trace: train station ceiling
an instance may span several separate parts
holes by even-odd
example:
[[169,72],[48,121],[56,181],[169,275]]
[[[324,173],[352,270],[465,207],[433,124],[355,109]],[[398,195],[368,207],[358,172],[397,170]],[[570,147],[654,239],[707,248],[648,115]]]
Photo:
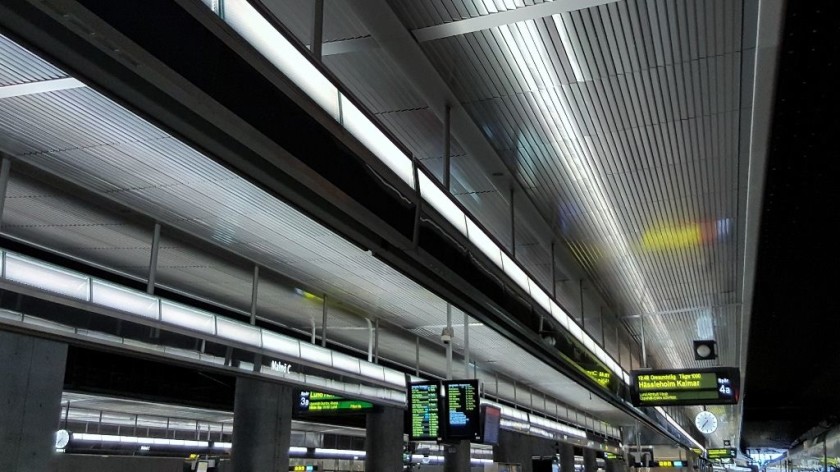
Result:
[[[763,158],[750,143],[767,137],[756,134],[751,115],[758,106],[765,128],[771,94],[754,88],[755,74],[762,74],[761,83],[772,84],[773,70],[756,58],[757,28],[778,29],[779,17],[759,19],[758,1],[580,1],[371,0],[352,2],[325,1],[324,63],[435,175],[442,176],[443,102],[465,113],[493,152],[488,153],[453,119],[453,192],[538,279],[558,288],[563,301],[596,339],[629,337],[637,353],[644,335],[649,366],[667,368],[725,365],[744,367],[755,257],[751,250],[757,230],[756,213],[747,207],[760,201]],[[311,3],[262,0],[262,4],[305,45],[312,36]],[[551,281],[551,241],[561,242],[573,255],[584,283],[561,274]],[[739,407],[715,408],[725,425],[713,440],[736,439],[741,428]],[[721,353],[717,363],[693,360],[692,339],[716,339]],[[513,224],[515,236],[511,236],[510,205],[522,193],[539,216]],[[594,290],[601,296],[593,307],[575,300],[578,291],[563,291],[570,283]],[[594,320],[582,313],[598,310]]]
[[[443,125],[447,107],[451,108],[452,195],[565,307],[597,342],[629,369],[640,367],[643,350],[651,367],[746,366],[746,341],[752,309],[752,288],[764,162],[763,149],[773,82],[773,35],[780,23],[778,2],[751,0],[554,0],[325,0],[323,64],[435,177],[443,178]],[[400,346],[414,334],[432,342],[439,334],[446,303],[404,275],[271,197],[254,192],[245,181],[51,65],[6,40],[0,46],[9,67],[0,71],[4,86],[70,80],[59,87],[0,98],[3,151],[25,164],[12,181],[2,227],[6,235],[71,252],[141,279],[148,252],[150,224],[155,219],[206,242],[209,249],[182,246],[175,238],[164,243],[162,283],[185,287],[244,311],[250,298],[251,261],[258,260],[284,278],[300,281],[399,328],[391,346],[386,338],[382,346],[405,364],[413,362]],[[626,416],[545,367],[471,318],[476,357],[520,382],[616,424],[628,423]],[[263,11],[303,45],[311,43],[314,1],[262,0]],[[320,316],[317,308],[293,316],[269,300],[291,294],[266,290],[265,312],[303,332]],[[94,202],[68,203],[60,195],[77,185],[126,209],[124,216],[102,213]],[[718,412],[726,419],[710,445],[738,439],[741,423],[740,407],[727,407]],[[337,319],[336,331],[348,344],[366,345],[364,318]],[[717,339],[721,354],[717,362],[694,361],[691,340]],[[222,260],[211,249],[222,246],[238,256]],[[524,362],[541,366],[529,374],[514,368]]]

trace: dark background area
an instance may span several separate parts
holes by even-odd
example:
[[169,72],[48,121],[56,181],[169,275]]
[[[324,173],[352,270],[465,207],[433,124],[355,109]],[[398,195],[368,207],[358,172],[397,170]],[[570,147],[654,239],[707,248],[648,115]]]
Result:
[[837,308],[838,276],[837,228],[840,223],[838,170],[840,126],[838,107],[840,103],[840,3],[833,1],[800,1],[788,0],[779,67],[764,199],[744,396],[743,447],[786,447],[807,432],[817,432],[837,422],[840,411],[840,312]]

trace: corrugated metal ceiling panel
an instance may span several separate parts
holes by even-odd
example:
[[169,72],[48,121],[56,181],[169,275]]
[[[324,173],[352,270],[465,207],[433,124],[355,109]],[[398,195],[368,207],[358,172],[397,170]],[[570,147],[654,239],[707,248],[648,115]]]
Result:
[[[297,0],[293,1],[279,0],[263,0],[262,2],[276,17],[298,40],[307,45],[311,42],[314,20],[314,0]],[[366,29],[356,16],[345,0],[324,0],[323,42],[330,42],[369,36]]]
[[[740,54],[740,2],[673,2],[665,3],[629,1],[533,20],[423,44],[440,71],[459,70],[453,77],[453,87],[495,148],[506,157],[545,215],[556,215],[562,209],[557,222],[568,244],[576,246],[581,262],[604,291],[620,294],[621,307],[626,313],[689,306],[705,294],[731,290],[735,240],[729,231],[736,212],[737,131]],[[686,232],[701,233],[695,246],[651,250],[644,239],[677,240]],[[628,251],[620,258],[607,254],[615,236],[625,239]],[[681,284],[673,284],[674,272],[682,271]],[[635,267],[636,275],[627,276],[628,267]]]
[[9,39],[0,34],[0,87],[4,86],[34,82],[45,80],[63,78],[68,76],[64,72],[40,59],[36,55],[22,49]]
[[[90,89],[82,88],[1,100],[0,125],[12,142],[25,143],[29,151],[16,156],[22,160],[110,197],[115,201],[264,264],[293,278],[299,278],[329,293],[345,294],[349,301],[406,328],[437,323],[444,319],[445,305],[443,301],[365,252],[341,239],[281,202],[238,178],[221,166],[194,151]],[[545,374],[529,370],[516,373],[523,383],[535,382]],[[239,275],[231,274],[239,286],[248,280],[240,270]],[[515,367],[502,364],[510,359],[499,360],[500,366],[515,372]],[[522,357],[523,351],[518,353],[519,365],[532,359]]]

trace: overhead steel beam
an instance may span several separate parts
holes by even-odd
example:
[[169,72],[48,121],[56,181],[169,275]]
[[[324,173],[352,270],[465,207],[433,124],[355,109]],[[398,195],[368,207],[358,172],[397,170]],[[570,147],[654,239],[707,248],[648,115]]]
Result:
[[[386,0],[355,0],[348,4],[364,25],[373,39],[399,69],[407,80],[406,85],[414,89],[442,123],[446,120],[446,106],[450,105],[449,120],[451,136],[469,155],[476,156],[476,161],[486,173],[502,199],[508,200],[511,186],[521,195],[517,205],[518,221],[529,229],[536,237],[546,241],[556,240],[550,218],[540,213],[517,179],[511,177],[510,170],[465,109],[460,105],[460,101],[411,34],[404,26]],[[565,245],[557,245],[555,253],[558,263],[556,268],[568,278],[578,279],[585,278],[586,274]],[[593,301],[600,305],[609,305],[601,298]]]
[[467,19],[426,27],[411,31],[417,41],[422,42],[470,33],[512,23],[540,18],[553,15],[597,6],[615,2],[619,0],[556,0],[554,1],[527,6]]
[[365,37],[357,38],[326,42],[322,44],[321,56],[325,56],[343,54],[378,48],[378,44],[375,39],[369,36]]
[[[781,51],[785,6],[785,0],[750,0],[745,2],[745,8],[757,8],[758,14],[754,34],[750,35],[748,29],[744,34],[742,73],[742,89],[752,93],[742,97],[742,109],[748,109],[749,120],[743,120],[741,129],[747,128],[749,133],[748,146],[745,153],[742,142],[741,157],[742,166],[741,173],[746,181],[746,192],[742,192],[739,201],[739,233],[744,239],[744,251],[738,262],[741,284],[739,288],[741,302],[740,330],[741,336],[737,362],[741,367],[742,376],[741,381],[744,386],[752,307],[753,303],[766,168],[770,142],[772,116],[777,77],[778,57]],[[741,428],[739,428],[734,443],[739,445],[741,438]],[[743,414],[744,402],[739,405],[739,417]],[[755,52],[750,54],[751,46]]]
[[650,317],[664,315],[694,312],[704,310],[711,310],[719,308],[734,307],[741,306],[741,303],[727,303],[729,304],[713,305],[708,305],[689,307],[671,310],[665,310],[635,314],[623,315],[618,318],[621,319],[634,319],[646,317]]

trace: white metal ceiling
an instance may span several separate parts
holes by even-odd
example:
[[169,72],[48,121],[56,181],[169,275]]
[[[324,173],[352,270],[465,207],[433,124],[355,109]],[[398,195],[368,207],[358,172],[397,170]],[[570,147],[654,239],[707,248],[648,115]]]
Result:
[[[737,216],[741,9],[741,1],[658,2],[629,0],[423,43],[426,53],[440,71],[451,71],[451,86],[497,150],[511,165],[545,215],[550,215],[590,276],[617,299],[626,314],[731,303],[736,289],[734,220]],[[410,29],[461,19],[474,1],[393,1],[392,5]],[[439,16],[446,12],[461,12],[457,18]],[[662,245],[649,243],[658,237]]]
[[[304,284],[356,308],[365,316],[379,318],[406,331],[445,323],[445,302],[387,265],[91,89],[77,88],[0,99],[0,132],[2,149],[17,159],[104,197],[101,207],[81,204],[74,196],[36,186],[34,178],[22,178],[14,172],[4,213],[3,232],[109,267],[115,266],[142,279],[142,255],[149,247],[151,230],[103,211],[109,200],[208,242]],[[178,289],[197,294],[241,310],[251,292],[251,279],[247,264],[239,264],[165,237],[159,257],[162,280]],[[567,404],[577,405],[614,424],[628,421],[626,416],[599,399],[587,403],[588,392],[487,329],[476,329],[470,338],[476,347],[473,359],[499,371],[516,381],[513,394],[517,399],[528,385],[529,393],[542,387]],[[268,283],[261,287],[257,313],[300,328],[320,318],[320,305],[314,305],[311,310],[283,310],[282,301],[292,296],[288,290]],[[362,334],[363,319],[337,316],[335,336],[361,347],[367,345],[366,333]],[[41,61],[0,36],[4,52],[27,64],[14,70],[25,78],[27,70],[37,70]],[[404,341],[385,339],[383,356],[407,351]],[[603,425],[584,414],[574,412],[575,417],[603,431]],[[425,362],[440,362],[441,356],[425,348]],[[428,337],[436,344],[439,331],[427,330]],[[542,369],[521,369],[522,365],[540,365]],[[41,80],[37,75],[28,75],[30,81]],[[430,369],[439,373],[442,367],[431,365]]]
[[[481,0],[388,0],[403,26],[416,34],[426,55],[493,146],[599,290],[619,315],[652,314],[646,327],[650,363],[664,367],[694,365],[690,342],[703,330],[720,343],[721,364],[744,366],[736,354],[741,346],[738,260],[744,241],[737,233],[739,208],[746,192],[742,147],[742,107],[749,106],[750,92],[742,88],[742,54],[753,54],[742,49],[744,2],[719,0],[678,1],[630,0],[603,2],[597,6],[527,19],[425,41],[418,30],[441,25],[452,26],[462,21],[516,9],[534,11],[533,5],[542,2]],[[383,89],[378,102],[412,93],[414,78],[396,73],[385,53],[366,51],[323,59],[343,82],[377,112],[377,104],[364,98]],[[501,242],[509,242],[508,199],[491,187],[474,197],[486,203],[469,207]],[[515,248],[519,259],[546,287],[554,285],[546,272],[548,242],[524,235]],[[379,119],[420,156],[431,141],[418,144],[401,134],[400,128],[440,129],[440,125],[412,117],[413,111],[391,106]],[[599,316],[583,324],[596,339],[615,328]],[[639,340],[640,329],[631,317],[624,327]],[[373,55],[386,64],[374,68],[362,57]],[[431,104],[413,99],[412,106],[423,110]],[[677,310],[681,316],[657,316]],[[395,80],[406,84],[393,92]]]

